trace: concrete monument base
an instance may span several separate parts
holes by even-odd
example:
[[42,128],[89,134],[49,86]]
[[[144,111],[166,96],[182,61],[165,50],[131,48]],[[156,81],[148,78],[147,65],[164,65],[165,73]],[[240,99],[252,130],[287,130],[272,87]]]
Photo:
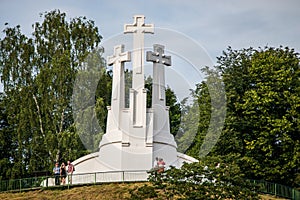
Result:
[[[73,173],[76,177],[77,174],[89,173],[106,172],[112,172],[116,171],[116,170],[112,168],[102,161],[99,155],[99,152],[95,152],[97,153],[92,153],[82,157],[72,162],[72,163],[75,167],[76,171]],[[198,160],[190,156],[177,152],[177,158],[176,162],[177,166],[174,166],[179,168],[185,163],[189,163],[198,162]],[[136,166],[136,168],[132,168],[131,170],[127,170],[132,172],[137,171],[144,171],[139,168],[141,167]],[[147,171],[151,169],[151,166],[150,168],[144,170],[145,174]],[[167,168],[171,165],[167,165],[166,168]],[[146,179],[144,180],[147,180],[147,176]]]

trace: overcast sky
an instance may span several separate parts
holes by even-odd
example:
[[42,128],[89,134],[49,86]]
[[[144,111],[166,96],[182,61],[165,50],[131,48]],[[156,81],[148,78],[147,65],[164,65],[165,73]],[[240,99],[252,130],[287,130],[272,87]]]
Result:
[[[114,38],[116,34],[122,33],[124,24],[133,22],[133,15],[141,14],[146,16],[146,23],[153,23],[157,27],[166,29],[187,38],[195,43],[203,49],[211,59],[211,62],[215,62],[217,57],[229,46],[235,49],[270,46],[278,47],[279,45],[288,46],[300,52],[300,0],[229,0],[225,1],[217,0],[153,0],[149,1],[135,0],[51,0],[44,1],[42,0],[0,0],[0,30],[5,28],[4,23],[8,22],[10,26],[20,25],[23,32],[29,35],[32,31],[32,24],[37,21],[41,21],[39,13],[56,9],[66,13],[69,18],[81,16],[85,16],[89,19],[94,20],[99,29],[104,41],[110,38]],[[176,61],[183,63],[193,59],[188,56],[197,48],[191,48],[185,56],[186,60],[182,59]],[[181,46],[180,42],[173,40],[174,45]],[[3,38],[3,33],[0,37]]]

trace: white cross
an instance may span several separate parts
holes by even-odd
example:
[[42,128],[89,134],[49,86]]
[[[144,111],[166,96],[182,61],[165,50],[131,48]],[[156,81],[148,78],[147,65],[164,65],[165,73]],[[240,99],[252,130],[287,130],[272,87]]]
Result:
[[132,24],[125,24],[124,27],[124,33],[154,33],[154,25],[152,24],[144,24],[145,16],[141,15],[135,15],[134,18],[134,23]]
[[154,24],[145,24],[144,19],[146,18],[142,15],[134,15],[134,24],[124,24],[124,33],[133,33],[133,40],[132,63],[132,90],[131,97],[131,102],[130,109],[132,109],[132,121],[135,127],[145,127],[146,123],[146,94],[144,88],[144,48],[144,33],[154,33]]
[[132,24],[125,24],[124,27],[124,33],[133,33],[133,71],[135,71],[135,73],[143,73],[142,69],[144,64],[144,33],[154,33],[154,25],[152,24],[145,24],[144,19],[145,21],[145,17],[142,15],[135,15],[134,18],[134,23]]
[[147,61],[151,61],[155,63],[158,63],[163,64],[167,66],[171,66],[171,56],[166,56],[164,53],[164,46],[156,44],[154,46],[154,52],[148,51],[146,57],[147,55]]
[[114,47],[114,54],[112,56],[108,56],[107,61],[108,59],[108,65],[111,66],[111,65],[123,62],[127,62],[130,61],[130,53],[128,52],[124,52],[124,45],[118,45]]
[[124,45],[118,45],[114,47],[114,53],[112,56],[108,56],[107,60],[109,66],[113,65],[113,85],[112,90],[113,100],[118,99],[118,94],[120,94],[120,101],[123,101],[123,96],[121,95],[125,92],[123,91],[124,89],[124,62],[127,62],[131,60],[129,52],[124,52]]
[[163,45],[155,44],[154,47],[154,52],[150,51],[147,52],[146,59],[148,61],[153,62],[153,77],[152,98],[152,106],[156,104],[160,104],[165,107],[165,74],[164,65],[169,66],[171,66],[171,56],[166,56],[164,53],[164,47]]

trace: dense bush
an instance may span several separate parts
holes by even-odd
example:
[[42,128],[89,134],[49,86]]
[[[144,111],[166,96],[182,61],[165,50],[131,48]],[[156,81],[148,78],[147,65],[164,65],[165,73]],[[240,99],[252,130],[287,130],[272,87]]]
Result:
[[[201,160],[197,163],[185,164],[179,169],[172,167],[161,174],[153,173],[149,176],[150,185],[146,185],[131,191],[131,195],[136,199],[143,199],[147,198],[160,199],[259,199],[254,186],[249,183],[246,179],[244,179],[239,167],[234,161],[227,160],[219,158],[208,158]],[[154,190],[156,192],[155,196]]]

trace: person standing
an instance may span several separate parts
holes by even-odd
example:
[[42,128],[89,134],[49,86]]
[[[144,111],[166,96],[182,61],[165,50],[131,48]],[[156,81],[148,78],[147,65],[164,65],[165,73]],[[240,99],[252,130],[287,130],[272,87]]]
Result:
[[67,167],[68,176],[69,184],[72,184],[72,175],[74,171],[74,166],[68,159],[67,164],[68,164]]
[[53,171],[55,178],[55,185],[59,185],[60,183],[59,179],[60,177],[60,169],[59,164],[57,161],[53,169]]
[[156,172],[160,173],[164,172],[165,167],[165,163],[163,159],[161,158],[159,158],[158,165],[158,171]]
[[61,164],[60,170],[61,182],[63,185],[66,183],[66,174],[67,176],[66,168],[64,162]]
[[160,158],[156,157],[154,162],[153,165],[153,169],[156,169],[154,170],[158,169],[158,163],[159,159]]

